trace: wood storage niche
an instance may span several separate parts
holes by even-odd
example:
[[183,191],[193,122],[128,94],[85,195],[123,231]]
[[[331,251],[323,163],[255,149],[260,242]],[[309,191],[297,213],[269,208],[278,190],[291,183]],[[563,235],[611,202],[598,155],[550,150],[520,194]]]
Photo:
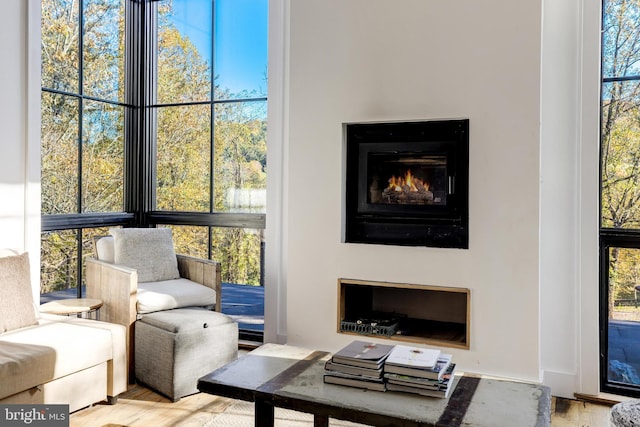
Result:
[[372,336],[388,339],[450,347],[468,349],[470,345],[469,331],[470,305],[470,290],[465,288],[432,286],[347,279],[341,278],[338,282],[338,315],[337,328],[339,333]]

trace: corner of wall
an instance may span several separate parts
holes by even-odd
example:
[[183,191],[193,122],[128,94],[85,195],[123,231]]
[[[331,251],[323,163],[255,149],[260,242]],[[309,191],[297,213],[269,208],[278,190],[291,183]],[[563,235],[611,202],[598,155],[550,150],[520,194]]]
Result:
[[39,302],[40,292],[40,260],[41,228],[41,147],[41,108],[40,104],[41,92],[41,2],[37,0],[29,0],[27,4],[27,18],[26,33],[27,54],[26,113],[25,134],[26,138],[25,159],[25,203],[24,234],[25,248],[30,254],[32,284],[34,295],[34,301]]
[[288,135],[287,125],[288,109],[288,81],[287,77],[289,46],[288,0],[274,0],[269,2],[269,64],[268,99],[268,131],[269,171],[267,181],[267,210],[265,278],[265,309],[264,342],[287,343],[286,309],[287,267],[287,234],[286,222],[288,197],[285,190],[287,179],[287,157]]
[[599,0],[576,0],[572,2],[559,2],[544,0],[542,66],[541,160],[540,271],[541,367],[545,384],[551,386],[553,395],[573,398],[575,393],[598,394],[599,385],[598,268],[598,223],[599,199],[598,192],[599,172],[600,4]]

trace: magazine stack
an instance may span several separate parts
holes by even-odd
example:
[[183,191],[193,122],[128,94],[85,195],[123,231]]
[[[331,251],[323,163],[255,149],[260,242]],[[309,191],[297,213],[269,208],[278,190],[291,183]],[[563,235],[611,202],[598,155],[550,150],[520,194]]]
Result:
[[337,384],[372,390],[382,391],[386,391],[385,381],[383,373],[384,363],[394,346],[361,341],[354,341],[337,352],[325,363],[324,378],[325,383]]
[[396,345],[386,359],[383,376],[387,384],[387,390],[407,392],[426,396],[448,398],[455,387],[455,363],[452,363],[452,355],[443,353],[438,350],[421,348],[402,345]]

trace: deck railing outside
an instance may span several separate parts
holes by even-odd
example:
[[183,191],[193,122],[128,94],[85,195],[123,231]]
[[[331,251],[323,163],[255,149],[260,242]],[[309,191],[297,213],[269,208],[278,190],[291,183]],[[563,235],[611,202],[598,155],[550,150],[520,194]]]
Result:
[[[264,330],[264,287],[226,283],[222,283],[222,312],[228,315],[238,322],[240,330],[244,330],[262,333]],[[77,297],[77,289],[70,288],[65,290],[57,291],[40,295],[40,303],[43,304],[50,301]]]

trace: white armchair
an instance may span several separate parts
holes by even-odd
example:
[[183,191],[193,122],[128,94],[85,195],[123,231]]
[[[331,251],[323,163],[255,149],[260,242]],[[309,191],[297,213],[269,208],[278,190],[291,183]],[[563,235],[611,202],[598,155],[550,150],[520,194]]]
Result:
[[127,228],[110,230],[111,236],[98,237],[94,240],[95,258],[87,258],[86,275],[87,298],[100,298],[103,302],[100,314],[103,321],[124,325],[127,330],[127,356],[129,364],[129,383],[134,382],[134,325],[139,316],[146,313],[185,307],[206,307],[220,311],[221,305],[221,280],[220,263],[213,261],[175,254],[173,244],[171,228]]

